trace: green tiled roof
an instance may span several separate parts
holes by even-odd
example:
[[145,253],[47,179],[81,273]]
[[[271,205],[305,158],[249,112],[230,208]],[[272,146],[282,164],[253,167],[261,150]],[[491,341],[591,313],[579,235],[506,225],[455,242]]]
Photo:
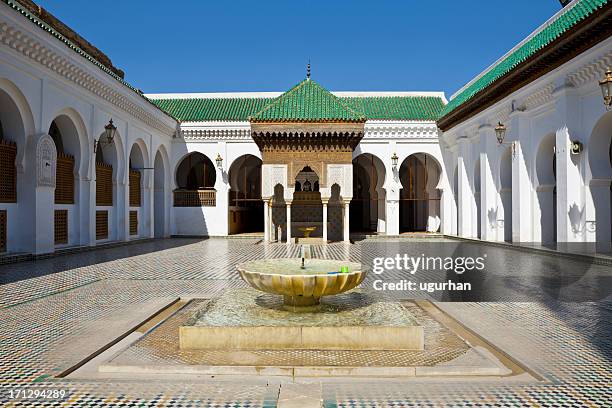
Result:
[[439,97],[435,96],[382,96],[374,97],[345,97],[340,99],[354,110],[364,115],[369,119],[376,120],[401,120],[432,121],[436,120],[440,112],[444,106],[443,100]]
[[[277,98],[192,98],[170,99],[151,99],[162,109],[183,122],[216,121],[245,121],[262,110]],[[435,96],[366,96],[362,97],[340,97],[336,98],[359,116],[363,116],[367,119],[378,120],[393,120],[434,121],[444,106],[442,98]]]
[[288,122],[315,122],[336,121],[357,122],[366,120],[364,115],[356,112],[348,106],[337,97],[312,80],[308,78],[299,83],[288,91],[276,98],[261,110],[250,117],[250,121],[259,122],[279,121]]
[[610,0],[576,0],[574,3],[567,6],[565,10],[546,26],[523,44],[485,72],[475,81],[454,97],[445,107],[441,112],[440,118],[446,115],[471,98],[514,69],[515,67],[546,47],[578,23],[591,15],[604,5]]
[[183,99],[152,99],[153,102],[163,110],[169,113],[183,122],[218,121],[247,121],[249,117],[258,112],[271,102],[275,98],[187,98]]

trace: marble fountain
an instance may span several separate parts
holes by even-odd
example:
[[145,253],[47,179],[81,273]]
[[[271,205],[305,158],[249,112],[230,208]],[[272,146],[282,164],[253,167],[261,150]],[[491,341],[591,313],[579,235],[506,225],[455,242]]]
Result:
[[185,349],[223,349],[246,350],[298,349],[319,350],[422,350],[424,342],[423,328],[400,303],[377,298],[371,294],[353,290],[363,282],[368,270],[358,263],[344,261],[310,258],[309,246],[302,246],[301,258],[263,259],[245,262],[235,266],[241,278],[256,290],[228,291],[224,296],[212,301],[185,326],[180,327],[180,348]]

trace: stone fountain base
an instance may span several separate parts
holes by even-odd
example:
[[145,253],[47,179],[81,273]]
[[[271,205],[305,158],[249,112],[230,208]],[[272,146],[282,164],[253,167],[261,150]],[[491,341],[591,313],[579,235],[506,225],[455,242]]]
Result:
[[295,313],[286,310],[281,297],[247,289],[227,292],[225,296],[208,303],[204,309],[198,311],[188,323],[179,328],[179,345],[182,350],[282,350],[291,349],[314,350],[424,350],[424,331],[410,312],[397,302],[375,299],[371,296],[357,291],[322,299],[315,313]]

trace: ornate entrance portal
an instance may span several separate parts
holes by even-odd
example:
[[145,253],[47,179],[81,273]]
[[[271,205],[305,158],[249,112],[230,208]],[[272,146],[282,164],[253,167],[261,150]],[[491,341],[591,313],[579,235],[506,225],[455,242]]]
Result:
[[[363,136],[365,117],[355,112],[334,95],[308,78],[277,98],[250,119],[252,136],[262,154],[262,198],[264,202],[265,240],[284,239],[288,241],[309,235],[322,241],[349,239],[349,204],[353,195],[352,152]],[[286,216],[278,215],[284,203]]]

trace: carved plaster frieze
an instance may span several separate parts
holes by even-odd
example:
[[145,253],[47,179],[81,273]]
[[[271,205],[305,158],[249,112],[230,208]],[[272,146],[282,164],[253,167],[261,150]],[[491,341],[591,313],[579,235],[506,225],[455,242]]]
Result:
[[400,124],[387,125],[382,123],[372,124],[366,123],[365,129],[364,139],[383,139],[387,138],[400,139],[434,139],[438,137],[438,129],[435,123],[429,124],[418,124],[420,125],[408,124],[404,125]]
[[597,83],[604,75],[605,71],[612,66],[612,50],[608,50],[605,54],[589,61],[573,72],[567,75],[567,78],[574,87],[579,87],[589,82]]
[[212,140],[220,140],[247,141],[252,140],[249,129],[181,129],[181,137],[187,141]]
[[[69,81],[89,91],[151,127],[156,129],[165,134],[171,134],[175,131],[174,127],[169,126],[138,104],[133,102],[123,93],[117,91],[110,86],[97,79],[86,70],[80,67],[69,59],[57,53],[35,38],[28,33],[13,27],[9,21],[0,18],[0,43],[47,68]],[[149,102],[142,100],[143,104],[149,104]],[[125,93],[135,92],[130,90]],[[50,42],[54,40],[50,37]]]

